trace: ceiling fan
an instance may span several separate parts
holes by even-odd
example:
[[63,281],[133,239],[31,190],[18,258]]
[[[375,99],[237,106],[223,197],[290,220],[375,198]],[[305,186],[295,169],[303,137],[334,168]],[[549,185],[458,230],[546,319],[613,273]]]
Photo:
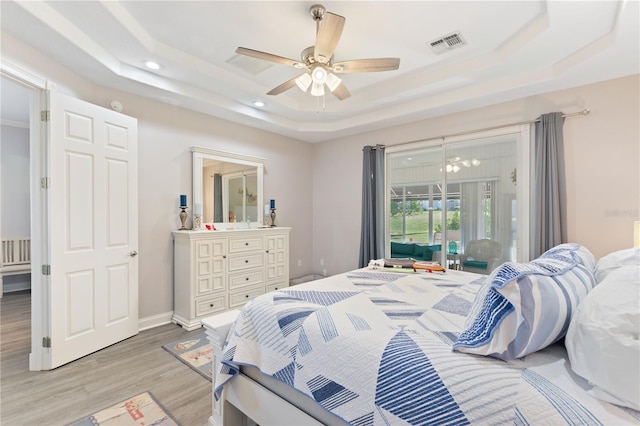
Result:
[[333,55],[342,33],[345,22],[344,17],[326,11],[324,6],[317,4],[310,7],[310,13],[316,24],[316,44],[301,51],[301,61],[238,46],[235,53],[251,57],[306,70],[302,75],[293,78],[276,87],[266,94],[271,95],[277,95],[297,85],[304,93],[310,88],[311,96],[324,96],[326,86],[333,95],[340,100],[348,98],[351,94],[342,82],[343,81],[334,74],[375,72],[395,70],[399,68],[400,58],[387,58],[361,59],[333,62]]

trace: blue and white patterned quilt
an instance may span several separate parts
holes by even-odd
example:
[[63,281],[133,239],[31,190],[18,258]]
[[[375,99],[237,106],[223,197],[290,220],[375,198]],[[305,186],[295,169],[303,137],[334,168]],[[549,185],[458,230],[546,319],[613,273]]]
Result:
[[216,377],[215,394],[219,396],[223,386],[237,374],[241,365],[250,365],[309,396],[322,407],[353,425],[500,424],[636,424],[640,422],[640,413],[594,399],[588,395],[586,382],[568,373],[570,369],[564,349],[557,345],[512,362],[451,351],[451,347],[464,325],[464,321],[482,281],[483,276],[450,270],[446,274],[426,273],[403,273],[362,269],[266,294],[255,299],[244,307],[234,325],[224,349],[222,371]]

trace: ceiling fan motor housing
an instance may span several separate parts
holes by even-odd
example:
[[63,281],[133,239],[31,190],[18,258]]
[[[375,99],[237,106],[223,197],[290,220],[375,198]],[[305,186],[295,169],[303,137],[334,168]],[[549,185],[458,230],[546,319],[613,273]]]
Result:
[[312,17],[315,21],[321,21],[323,18],[326,11],[325,7],[319,4],[316,4],[310,7],[310,13]]

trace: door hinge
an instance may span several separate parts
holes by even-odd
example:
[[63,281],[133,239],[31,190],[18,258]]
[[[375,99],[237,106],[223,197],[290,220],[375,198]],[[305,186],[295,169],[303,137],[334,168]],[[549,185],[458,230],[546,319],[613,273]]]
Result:
[[51,338],[49,337],[43,337],[42,342],[42,346],[45,348],[51,348]]
[[41,178],[41,188],[46,189],[48,189],[50,185],[50,178],[46,177],[42,177],[44,178]]
[[51,273],[51,266],[48,264],[44,265],[42,265],[42,275],[50,275]]
[[48,110],[44,110],[42,111],[41,112],[41,121],[48,122],[50,117],[50,111]]

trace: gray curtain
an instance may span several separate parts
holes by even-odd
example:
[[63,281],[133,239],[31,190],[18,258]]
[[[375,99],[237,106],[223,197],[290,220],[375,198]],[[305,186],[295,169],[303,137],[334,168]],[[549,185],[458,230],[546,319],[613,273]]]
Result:
[[563,121],[562,113],[557,112],[540,116],[540,120],[535,125],[535,134],[534,157],[535,164],[533,180],[532,217],[532,231],[531,240],[532,250],[531,257],[535,258],[547,250],[559,244],[567,242],[566,227],[566,190],[564,170]]
[[223,213],[222,187],[222,178],[221,174],[216,173],[214,176],[214,188],[213,193],[214,191],[214,222],[218,223],[220,222],[224,222]]
[[363,149],[363,173],[362,206],[361,241],[360,248],[359,267],[368,266],[369,260],[383,258],[385,254],[385,243],[384,180],[384,153],[385,147],[381,144],[374,147],[366,145]]

